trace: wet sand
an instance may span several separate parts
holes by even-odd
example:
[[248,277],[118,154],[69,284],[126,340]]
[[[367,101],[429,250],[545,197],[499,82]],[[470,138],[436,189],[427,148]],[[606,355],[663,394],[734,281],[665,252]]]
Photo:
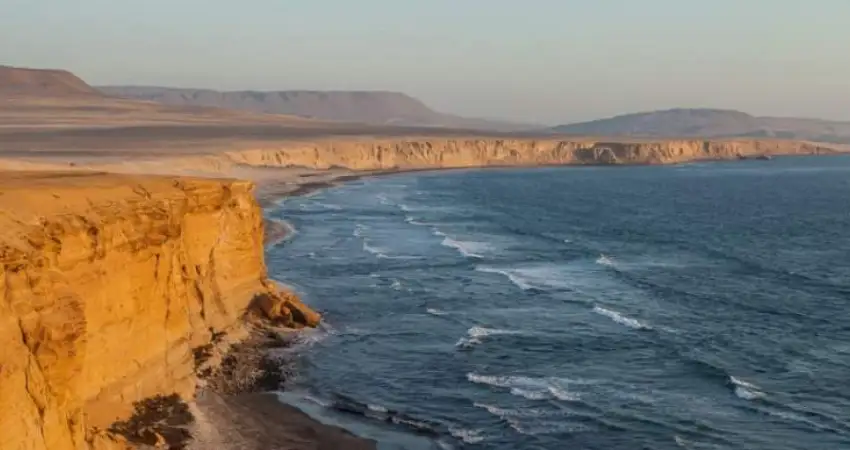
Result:
[[191,407],[196,423],[196,432],[193,440],[187,448],[191,450],[207,450],[211,449],[232,450],[373,450],[378,447],[374,441],[356,437],[343,429],[322,424],[296,408],[280,402],[274,393],[240,394],[235,396],[225,397],[207,391],[199,396]]

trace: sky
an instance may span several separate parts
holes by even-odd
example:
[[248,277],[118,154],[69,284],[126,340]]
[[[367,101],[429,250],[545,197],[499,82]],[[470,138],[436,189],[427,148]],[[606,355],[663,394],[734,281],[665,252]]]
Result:
[[632,112],[679,107],[706,107],[736,109],[758,115],[797,116],[850,120],[850,0],[144,0],[0,0],[0,65],[68,69],[94,85],[134,84],[238,90],[387,90],[407,92],[440,111],[472,116],[552,124],[568,123]]

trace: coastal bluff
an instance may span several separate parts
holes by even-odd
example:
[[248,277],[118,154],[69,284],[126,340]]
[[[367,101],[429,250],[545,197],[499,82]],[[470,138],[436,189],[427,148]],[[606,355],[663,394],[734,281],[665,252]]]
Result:
[[308,143],[283,145],[279,148],[266,147],[226,153],[229,159],[239,164],[254,166],[294,166],[318,169],[343,168],[354,170],[406,170],[500,166],[591,165],[667,164],[709,160],[729,160],[766,155],[806,155],[835,153],[841,151],[838,146],[800,141],[770,140],[627,140],[566,139],[551,137],[501,139],[494,137],[466,138],[414,137],[389,139],[329,139]]
[[[297,327],[316,324],[318,317],[290,293],[283,293],[267,278],[263,244],[264,222],[250,182],[179,177],[122,175],[82,172],[4,172],[0,178],[0,408],[0,449],[59,450],[132,448],[123,438],[108,432],[110,425],[133,414],[134,403],[157,396],[176,396],[190,401],[200,383],[197,378],[198,354],[218,341],[246,335],[243,317],[256,300],[288,319],[281,324]],[[270,304],[268,298],[281,299],[285,306]]]

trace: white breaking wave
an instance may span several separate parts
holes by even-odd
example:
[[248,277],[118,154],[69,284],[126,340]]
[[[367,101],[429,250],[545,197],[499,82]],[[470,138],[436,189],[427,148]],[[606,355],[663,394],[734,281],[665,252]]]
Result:
[[429,314],[437,316],[443,316],[447,314],[446,312],[433,308],[426,308],[426,312]]
[[[531,435],[544,434],[558,431],[563,428],[564,424],[551,423],[541,426],[540,418],[550,415],[543,411],[536,409],[526,408],[520,409],[507,409],[492,405],[475,402],[473,406],[485,409],[491,414],[506,422],[514,430],[522,434]],[[535,425],[529,426],[523,423],[523,419],[529,420]]]
[[[385,259],[402,259],[406,260],[417,259],[422,259],[418,256],[410,256],[400,255],[396,256],[388,255],[389,252],[390,251],[384,248],[371,245],[367,239],[363,239],[362,247],[364,251],[374,255],[378,258]],[[395,284],[393,287],[396,288]]]
[[553,378],[536,378],[521,376],[493,376],[468,373],[466,378],[471,382],[501,388],[508,389],[511,394],[516,396],[520,396],[530,400],[539,400],[554,399],[564,401],[579,401],[579,395],[568,391],[564,387],[559,384],[557,379]]
[[407,212],[415,211],[416,210],[412,208],[407,205],[402,203],[398,205],[399,207],[402,211]]
[[730,376],[730,382],[735,386],[734,393],[740,398],[746,400],[752,400],[764,397],[765,395],[758,386],[739,379],[733,376]]
[[354,230],[352,234],[353,234],[354,237],[358,237],[359,238],[363,236],[363,232],[368,228],[366,226],[359,224],[355,224]]
[[303,399],[311,402],[323,407],[328,408],[332,406],[333,404],[332,402],[321,399],[318,398],[311,395],[305,395],[304,394]]
[[641,321],[624,315],[618,312],[598,306],[594,306],[593,311],[599,314],[607,317],[616,322],[634,329],[647,330],[652,330],[651,326]]
[[389,411],[384,407],[379,405],[367,404],[367,408],[371,411],[381,413],[386,413]]
[[452,237],[445,236],[441,244],[447,247],[454,248],[459,251],[463,255],[472,258],[485,258],[481,253],[485,253],[493,249],[487,242],[461,241],[450,238]]
[[401,290],[402,286],[401,282],[398,280],[393,280],[392,285],[391,283],[391,288],[397,290]]
[[565,264],[544,263],[535,265],[516,267],[503,267],[481,266],[476,267],[477,271],[488,273],[496,273],[505,276],[515,285],[523,290],[537,289],[542,290],[568,290],[575,291],[582,288],[590,283],[586,277],[586,269]]
[[363,250],[376,256],[380,258],[385,258],[389,257],[384,253],[385,250],[379,247],[371,246],[365,238],[362,244]]
[[386,205],[390,205],[392,204],[386,196],[387,195],[381,194],[379,194],[375,196],[379,201],[380,204]]
[[556,399],[563,401],[579,401],[579,395],[575,393],[572,393],[560,387],[556,386],[549,386],[548,390],[550,395],[551,395]]
[[427,224],[422,222],[417,221],[416,219],[410,216],[406,216],[405,218],[405,222],[412,225],[421,226],[427,226]]
[[307,349],[333,335],[338,333],[333,327],[328,324],[323,322],[318,328],[313,328],[303,329],[295,332],[296,336],[292,345],[280,350],[281,351],[287,353],[298,353],[303,350]]
[[473,406],[485,409],[490,413],[502,419],[517,417],[536,417],[540,415],[540,410],[529,409],[517,410],[501,408],[497,406],[475,402]]
[[612,259],[607,256],[603,254],[599,256],[595,262],[598,264],[610,267],[614,267],[615,263]]
[[490,267],[478,266],[475,270],[486,273],[493,273],[500,274],[505,276],[514,284],[518,287],[523,290],[528,290],[535,287],[530,284],[518,274],[516,270],[494,268]]
[[531,390],[520,388],[511,388],[510,391],[511,395],[520,396],[530,400],[544,400],[550,397],[547,392]]
[[480,430],[467,429],[456,427],[449,427],[449,430],[452,436],[459,439],[465,443],[472,444],[478,443],[484,440]]
[[460,339],[456,344],[457,347],[466,348],[483,343],[483,339],[489,336],[502,335],[514,335],[523,334],[521,331],[489,328],[477,326],[473,326],[467,330],[467,336]]

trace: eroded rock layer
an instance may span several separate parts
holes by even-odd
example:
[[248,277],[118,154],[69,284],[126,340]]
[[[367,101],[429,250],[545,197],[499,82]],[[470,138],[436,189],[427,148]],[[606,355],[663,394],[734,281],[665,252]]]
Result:
[[456,168],[466,167],[589,164],[667,164],[701,160],[717,160],[766,155],[821,154],[839,151],[835,146],[797,141],[769,140],[678,140],[636,141],[564,140],[551,138],[525,139],[471,138],[467,139],[412,138],[408,139],[365,139],[331,140],[300,144],[292,144],[279,148],[263,148],[227,153],[231,160],[237,163],[255,166],[294,166],[324,169],[337,167],[358,170]]
[[246,309],[259,298],[285,321],[305,321],[312,325],[319,319],[291,295],[277,293],[275,285],[267,280],[263,257],[263,220],[250,183],[241,181],[83,173],[21,173],[3,173],[0,179],[0,431],[0,449],[50,450],[121,447],[121,443],[99,431],[131,413],[134,402],[155,396],[176,394],[189,399],[196,389],[194,352],[223,334],[238,336]]

